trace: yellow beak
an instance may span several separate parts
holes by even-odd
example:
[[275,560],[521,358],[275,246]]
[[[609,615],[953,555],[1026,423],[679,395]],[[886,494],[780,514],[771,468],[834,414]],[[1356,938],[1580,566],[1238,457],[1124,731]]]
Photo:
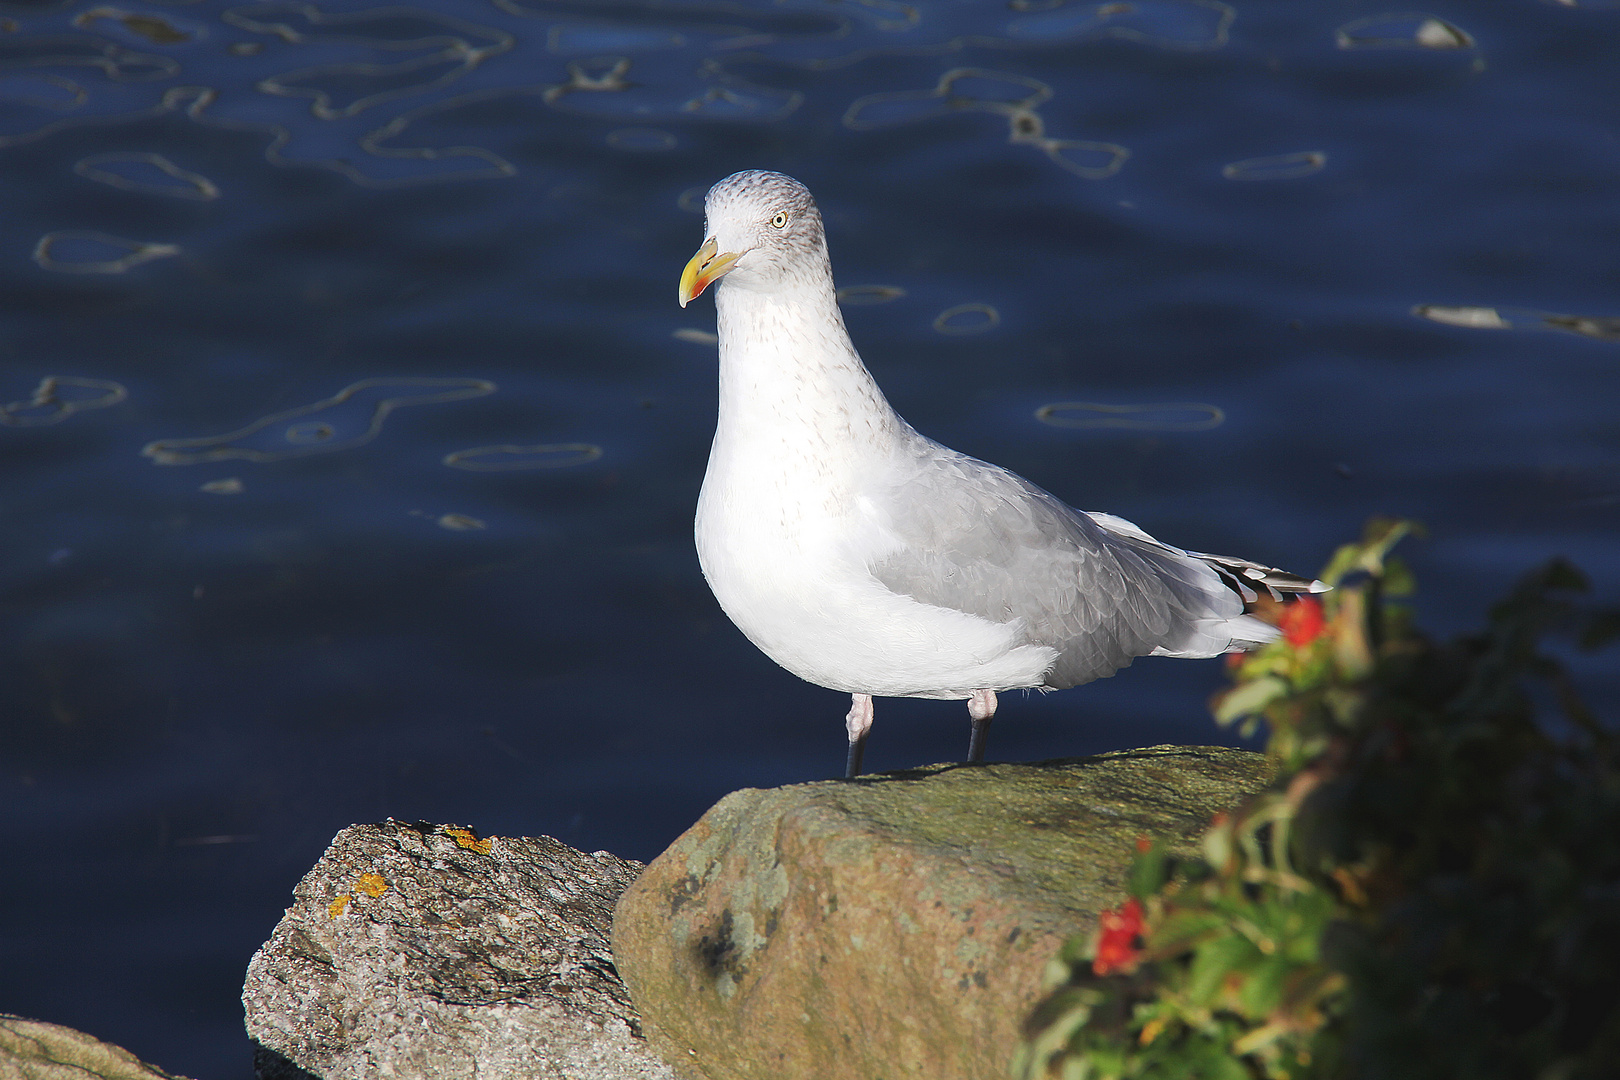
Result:
[[708,286],[731,270],[740,257],[739,253],[718,253],[717,241],[710,237],[685,266],[680,279],[679,290],[679,302],[683,308],[694,298],[703,293]]

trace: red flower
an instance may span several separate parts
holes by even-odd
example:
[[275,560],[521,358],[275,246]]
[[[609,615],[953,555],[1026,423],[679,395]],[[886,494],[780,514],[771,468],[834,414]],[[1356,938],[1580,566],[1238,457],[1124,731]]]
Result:
[[1100,976],[1134,965],[1142,950],[1138,942],[1142,928],[1142,906],[1136,898],[1130,898],[1115,911],[1102,911],[1099,916],[1101,933],[1093,965],[1093,973]]
[[1303,648],[1318,638],[1325,629],[1322,602],[1314,597],[1304,596],[1287,606],[1278,623],[1287,641],[1296,648]]

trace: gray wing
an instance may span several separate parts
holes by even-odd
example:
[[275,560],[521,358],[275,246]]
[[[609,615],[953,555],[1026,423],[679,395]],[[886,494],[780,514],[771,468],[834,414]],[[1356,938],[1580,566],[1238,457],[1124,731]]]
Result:
[[970,613],[1001,623],[1023,619],[1027,643],[1052,646],[1060,654],[1045,683],[1057,690],[1110,675],[1139,656],[1159,652],[1190,656],[1213,656],[1231,646],[1231,632],[1222,625],[1242,614],[1243,604],[1207,565],[1142,533],[1112,531],[1014,474],[917,436],[894,482],[877,494],[880,510],[901,544],[871,569],[887,588],[925,603]]

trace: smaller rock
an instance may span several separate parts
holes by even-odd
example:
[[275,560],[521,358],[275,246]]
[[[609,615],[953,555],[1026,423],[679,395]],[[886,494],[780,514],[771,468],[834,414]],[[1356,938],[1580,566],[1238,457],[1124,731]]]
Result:
[[643,867],[605,852],[586,854],[550,838],[480,838],[466,828],[390,821],[344,829],[294,891],[296,901],[249,964],[243,995],[248,1031],[264,1050],[257,1058],[262,1077],[290,1064],[326,1080],[396,1077],[510,1076],[548,1080],[674,1080],[675,1073],[649,1049],[610,955],[609,936],[613,903]]
[[92,1076],[106,1080],[182,1080],[186,1079],[143,1062],[127,1050],[68,1027],[0,1013],[0,1076],[8,1080],[86,1080]]

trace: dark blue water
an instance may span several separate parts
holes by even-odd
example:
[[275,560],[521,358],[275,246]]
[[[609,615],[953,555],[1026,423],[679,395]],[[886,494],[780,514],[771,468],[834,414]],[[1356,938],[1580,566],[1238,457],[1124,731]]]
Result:
[[[1579,562],[1611,603],[1620,591],[1620,93],[1620,9],[1574,3],[1444,3],[1418,19],[1359,3],[1130,0],[1124,4],[820,2],[762,4],[441,0],[410,6],[13,4],[0,49],[0,417],[0,605],[0,806],[11,840],[0,885],[0,1009],[77,1026],[202,1079],[250,1074],[237,997],[245,964],[333,833],[354,821],[422,817],[649,859],[726,791],[836,775],[847,699],[782,673],[729,626],[700,577],[689,534],[714,418],[713,305],[676,306],[676,277],[701,238],[700,193],[736,168],[778,168],[806,181],[823,204],[839,283],[851,287],[848,326],[899,410],[927,435],[1025,474],[1080,507],[1121,514],[1171,542],[1313,571],[1374,512],[1420,517],[1432,536],[1410,546],[1427,627],[1465,630],[1522,571],[1557,553]],[[1229,742],[1204,711],[1218,664],[1156,660],[1074,692],[1004,702],[990,756],[1029,760],[1161,742]],[[969,732],[959,703],[880,701],[867,767],[878,770],[960,757]],[[1620,696],[1613,660],[1575,659],[1580,682],[1611,718]]]

